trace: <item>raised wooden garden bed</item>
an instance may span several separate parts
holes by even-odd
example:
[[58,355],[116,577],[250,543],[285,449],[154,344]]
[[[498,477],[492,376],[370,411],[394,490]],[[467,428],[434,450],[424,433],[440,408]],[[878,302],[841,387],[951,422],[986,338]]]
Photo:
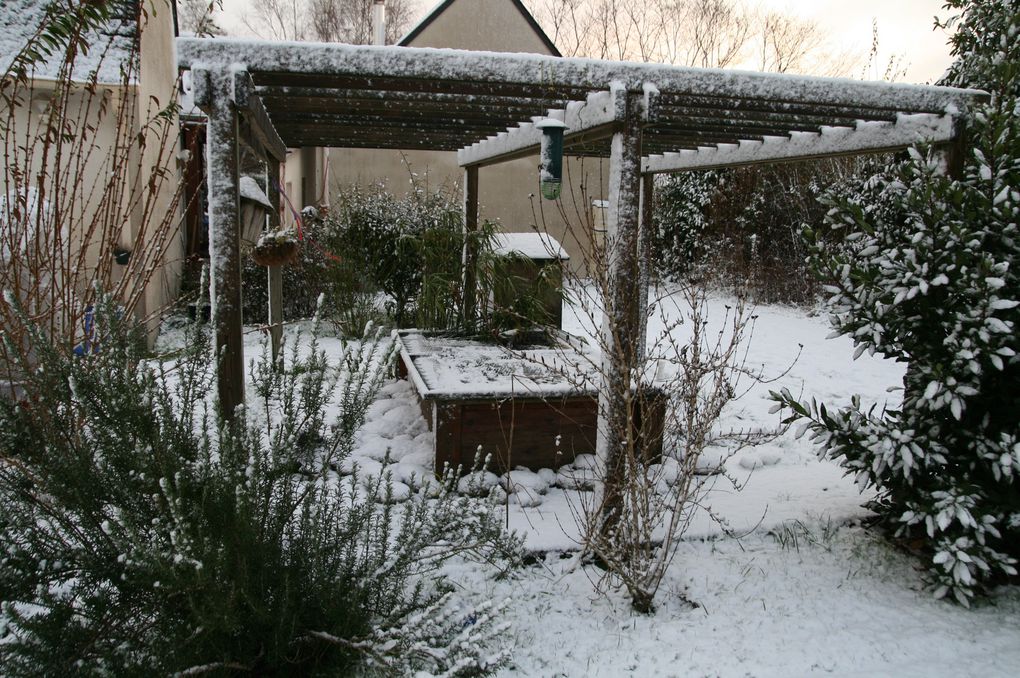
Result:
[[[491,455],[490,469],[500,472],[520,466],[533,469],[556,468],[572,461],[578,454],[594,454],[597,428],[597,394],[594,369],[599,357],[568,347],[538,348],[510,351],[500,346],[461,339],[429,336],[415,330],[398,331],[399,356],[398,371],[416,390],[424,416],[435,436],[437,473],[447,464],[470,471],[479,446],[483,455]],[[645,389],[646,397],[634,420],[644,457],[652,462],[661,456],[663,427],[665,418],[665,398],[657,391]]]

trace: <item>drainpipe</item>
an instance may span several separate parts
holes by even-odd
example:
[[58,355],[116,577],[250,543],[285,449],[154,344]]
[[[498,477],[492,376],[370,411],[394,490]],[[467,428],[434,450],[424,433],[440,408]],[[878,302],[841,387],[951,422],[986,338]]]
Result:
[[385,0],[375,0],[372,10],[372,23],[373,45],[386,45],[386,29],[385,6]]

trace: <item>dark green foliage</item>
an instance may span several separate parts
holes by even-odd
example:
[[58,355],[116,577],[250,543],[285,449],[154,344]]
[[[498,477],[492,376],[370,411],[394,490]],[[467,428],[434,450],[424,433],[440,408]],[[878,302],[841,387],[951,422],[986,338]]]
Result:
[[976,106],[966,120],[970,149],[960,149],[959,170],[948,173],[936,153],[912,150],[908,159],[871,180],[858,197],[830,196],[828,225],[853,245],[836,251],[816,242],[811,259],[828,284],[837,332],[851,337],[858,348],[906,363],[902,406],[897,410],[864,409],[858,398],[838,411],[816,403],[797,403],[788,392],[773,397],[794,409],[789,421],[805,418],[824,455],[840,459],[862,484],[880,492],[875,508],[900,534],[920,537],[925,543],[937,596],[951,594],[964,604],[1004,576],[1017,575],[1015,565],[1020,554],[1020,389],[1020,230],[1020,1],[997,0],[984,2],[951,1],[946,8],[962,10],[953,42],[956,61],[949,74],[949,84],[983,87],[993,95],[988,103]]
[[818,293],[818,286],[805,262],[807,247],[800,235],[802,224],[821,222],[826,208],[816,200],[824,190],[849,190],[868,174],[871,165],[867,162],[840,159],[770,166],[683,173],[666,177],[656,186],[655,227],[652,250],[657,276],[669,280],[697,280],[751,291],[761,302],[812,303]]
[[492,304],[484,304],[478,330],[493,339],[509,333],[511,338],[518,335],[531,336],[528,331],[537,330],[541,331],[550,326],[557,327],[561,321],[563,292],[563,273],[560,261],[537,262],[514,253],[497,257],[492,253],[482,256],[480,262],[482,290],[481,299],[491,299]]
[[[340,198],[334,215],[327,219],[332,242],[343,247],[343,254],[360,280],[365,278],[387,297],[388,310],[397,326],[429,326],[419,315],[419,302],[427,280],[430,295],[442,295],[441,289],[456,293],[462,271],[463,219],[459,206],[442,192],[430,193],[415,187],[404,200],[399,200],[379,186],[368,189],[353,187]],[[440,303],[440,299],[429,299],[430,304]],[[423,309],[425,315],[435,309]]]
[[[332,259],[321,243],[328,241],[327,232],[320,221],[308,220],[302,227],[302,236],[297,261],[282,268],[283,284],[283,315],[285,322],[312,317],[316,312],[319,295],[328,289],[331,268],[342,263]],[[242,258],[242,278],[244,282],[243,299],[243,316],[246,324],[258,324],[268,322],[268,284],[267,269],[255,263],[249,254]],[[359,330],[365,326],[363,322]],[[333,303],[326,299],[327,304]]]
[[[39,369],[31,370],[21,401],[0,400],[0,660],[4,675],[165,675],[177,672],[270,675],[349,675],[363,664],[385,674],[402,675],[422,669],[478,675],[490,668],[491,643],[503,629],[495,621],[500,606],[456,612],[438,567],[455,553],[492,560],[515,553],[516,543],[503,537],[486,502],[458,496],[437,485],[432,500],[422,493],[394,506],[384,480],[362,483],[334,472],[351,451],[355,434],[387,368],[391,344],[377,337],[348,348],[341,365],[331,365],[313,342],[273,368],[265,354],[252,373],[255,397],[242,427],[218,426],[206,399],[212,390],[207,340],[192,326],[187,347],[172,363],[146,363],[129,327],[105,306],[97,312],[99,352],[70,360],[35,332]],[[478,621],[465,632],[462,619],[474,613]]]

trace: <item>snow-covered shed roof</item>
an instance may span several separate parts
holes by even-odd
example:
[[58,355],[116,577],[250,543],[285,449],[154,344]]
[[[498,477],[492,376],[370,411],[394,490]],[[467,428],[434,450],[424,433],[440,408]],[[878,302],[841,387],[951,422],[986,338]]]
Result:
[[504,256],[514,254],[537,261],[550,260],[568,260],[569,256],[558,241],[546,232],[524,232],[522,233],[497,233],[494,238],[493,251],[497,256]]
[[[111,3],[110,20],[105,27],[86,36],[84,41],[88,47],[87,52],[80,53],[75,62],[72,79],[83,82],[90,80],[94,72],[98,83],[115,85],[123,83],[123,68],[135,52],[134,48],[138,35],[139,0],[116,0]],[[62,7],[49,0],[3,0],[0,4],[0,69],[4,74],[8,72],[14,60],[30,41],[36,37],[47,18],[47,13],[52,5],[54,11],[62,11]],[[30,75],[37,79],[56,80],[63,56],[62,52],[56,53],[37,64]]]
[[640,98],[643,166],[645,172],[674,171],[693,165],[702,167],[902,148],[925,139],[944,142],[955,135],[953,116],[972,105],[981,92],[942,87],[543,56],[440,49],[222,39],[178,38],[180,68],[246,69],[273,125],[286,146],[461,150],[461,165],[479,165],[537,152],[536,118],[551,116],[567,121],[566,153],[608,157],[612,132],[620,127],[622,104]]

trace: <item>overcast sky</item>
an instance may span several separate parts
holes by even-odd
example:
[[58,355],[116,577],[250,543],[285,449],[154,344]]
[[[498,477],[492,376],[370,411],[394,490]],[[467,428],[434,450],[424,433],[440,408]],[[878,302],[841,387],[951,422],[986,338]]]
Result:
[[[748,0],[748,4],[796,15],[816,21],[829,35],[831,53],[854,53],[865,59],[871,45],[873,21],[877,22],[880,48],[877,65],[866,77],[879,78],[890,58],[901,57],[907,74],[900,79],[907,82],[926,83],[936,81],[951,61],[944,31],[933,29],[935,14],[945,15],[941,8],[943,0]],[[250,0],[225,0],[225,14],[220,23],[232,35],[249,35],[239,18]],[[418,6],[415,21],[438,4],[438,0],[411,0]],[[858,77],[862,74],[859,67],[851,74]]]

